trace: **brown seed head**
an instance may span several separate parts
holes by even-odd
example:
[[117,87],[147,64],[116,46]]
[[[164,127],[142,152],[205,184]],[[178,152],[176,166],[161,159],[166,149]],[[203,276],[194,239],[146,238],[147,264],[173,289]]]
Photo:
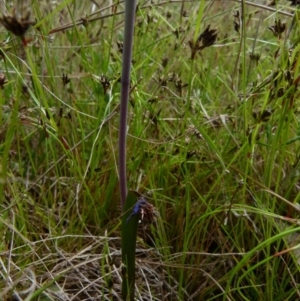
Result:
[[200,34],[199,38],[198,39],[199,42],[202,42],[202,48],[205,48],[211,46],[215,43],[217,36],[217,30],[215,29],[210,29],[210,25],[208,25],[204,32]]
[[105,75],[101,75],[99,78],[99,80],[103,88],[104,92],[105,95],[106,93],[110,87],[110,80]]
[[121,53],[123,53],[123,43],[124,42],[120,41],[115,42],[117,43],[118,51]]
[[3,89],[5,84],[7,83],[7,81],[5,75],[2,73],[0,73],[0,88]]
[[63,73],[62,78],[63,85],[67,85],[70,81],[70,79],[67,74],[64,74]]
[[217,34],[218,34],[216,29],[210,29],[210,25],[209,24],[206,28],[200,35],[196,41],[191,40],[188,42],[192,52],[191,59],[194,59],[197,52],[200,51],[205,48],[213,45],[215,42],[217,38]]
[[281,22],[281,19],[276,19],[274,25],[273,25],[269,27],[268,28],[273,32],[274,36],[279,37],[277,38],[281,38],[281,34],[285,31],[286,27],[286,24]]
[[287,1],[291,2],[292,7],[294,5],[295,6],[300,4],[300,0],[289,0]]
[[257,53],[250,53],[250,59],[256,62],[258,62],[260,58],[261,55]]
[[26,16],[20,18],[20,19],[16,16],[16,12],[14,12],[13,15],[3,15],[0,19],[0,21],[5,28],[17,36],[22,38],[30,27],[32,25],[36,22],[30,20],[30,13],[28,12]]

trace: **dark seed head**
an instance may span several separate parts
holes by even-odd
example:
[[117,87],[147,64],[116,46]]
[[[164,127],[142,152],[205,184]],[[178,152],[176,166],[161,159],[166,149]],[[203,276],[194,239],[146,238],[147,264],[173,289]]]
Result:
[[290,4],[293,6],[299,5],[300,4],[300,0],[287,0],[292,3]]
[[210,29],[210,25],[208,25],[205,30],[201,33],[196,41],[191,40],[188,42],[191,49],[191,57],[192,61],[194,59],[197,52],[200,51],[205,48],[211,46],[215,43],[217,38],[217,34],[218,34],[216,29]]
[[274,25],[273,25],[267,28],[273,32],[274,36],[278,37],[279,38],[280,38],[282,33],[284,32],[286,28],[286,24],[284,23],[282,23],[281,19],[276,19]]
[[7,83],[7,81],[5,75],[2,73],[0,73],[0,88],[3,89],[5,84]]
[[30,20],[30,15],[29,11],[24,17],[19,18],[16,16],[16,12],[15,11],[13,15],[6,14],[1,19],[0,17],[0,21],[5,28],[17,36],[22,38],[28,30],[30,27],[32,25],[36,22]]

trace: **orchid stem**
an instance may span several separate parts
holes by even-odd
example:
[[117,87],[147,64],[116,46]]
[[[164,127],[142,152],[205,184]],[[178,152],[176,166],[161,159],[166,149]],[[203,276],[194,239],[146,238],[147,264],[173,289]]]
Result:
[[130,75],[132,56],[132,49],[134,30],[135,15],[136,5],[136,0],[126,0],[125,5],[125,17],[123,51],[123,62],[122,66],[121,87],[120,119],[119,132],[119,177],[120,193],[121,205],[122,209],[124,209],[127,192],[127,185],[126,162],[126,147],[127,125],[127,118],[128,104],[130,85]]

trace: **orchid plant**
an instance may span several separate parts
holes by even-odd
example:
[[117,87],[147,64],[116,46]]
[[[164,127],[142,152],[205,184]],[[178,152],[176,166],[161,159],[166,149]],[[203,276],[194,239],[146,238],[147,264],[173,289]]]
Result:
[[132,50],[134,31],[134,27],[136,7],[136,0],[125,0],[125,20],[124,31],[123,54],[123,60],[121,82],[120,124],[119,127],[119,176],[120,192],[121,206],[123,211],[121,240],[122,238],[122,260],[123,268],[122,273],[123,277],[122,282],[122,296],[123,300],[128,300],[133,301],[135,293],[135,253],[137,233],[139,218],[143,219],[147,217],[152,218],[154,210],[152,205],[137,193],[131,191],[127,193],[126,159],[127,116],[130,86],[130,75],[132,56]]

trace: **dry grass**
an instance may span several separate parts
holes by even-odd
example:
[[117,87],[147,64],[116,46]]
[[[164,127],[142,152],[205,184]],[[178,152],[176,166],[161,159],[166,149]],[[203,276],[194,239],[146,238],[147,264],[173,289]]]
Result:
[[[22,247],[18,247],[18,251],[14,249],[1,255],[9,259],[10,271],[5,271],[5,264],[1,259],[1,265],[4,272],[9,272],[10,276],[6,287],[2,287],[2,291],[0,295],[1,300],[10,300],[9,295],[16,300],[24,300],[38,289],[43,289],[38,300],[72,300],[76,301],[89,300],[120,300],[122,276],[120,238],[102,237],[90,237],[86,235],[82,237],[66,236],[45,239],[31,244],[32,252],[22,252]],[[137,277],[136,286],[137,297],[141,300],[176,300],[177,288],[176,281],[172,279],[174,285],[170,287],[170,280],[164,269],[164,263],[158,251],[152,248],[146,248],[138,243],[136,251],[136,273]],[[81,250],[77,250],[72,253],[65,252],[61,246],[65,240],[68,244],[72,242],[75,248],[77,239],[83,239],[86,243],[86,247]],[[24,257],[31,259],[36,258],[35,262],[31,260],[25,265],[23,263]],[[48,249],[52,243],[53,250]],[[22,262],[22,266],[18,266],[18,262]],[[47,244],[48,250],[44,249]]]

